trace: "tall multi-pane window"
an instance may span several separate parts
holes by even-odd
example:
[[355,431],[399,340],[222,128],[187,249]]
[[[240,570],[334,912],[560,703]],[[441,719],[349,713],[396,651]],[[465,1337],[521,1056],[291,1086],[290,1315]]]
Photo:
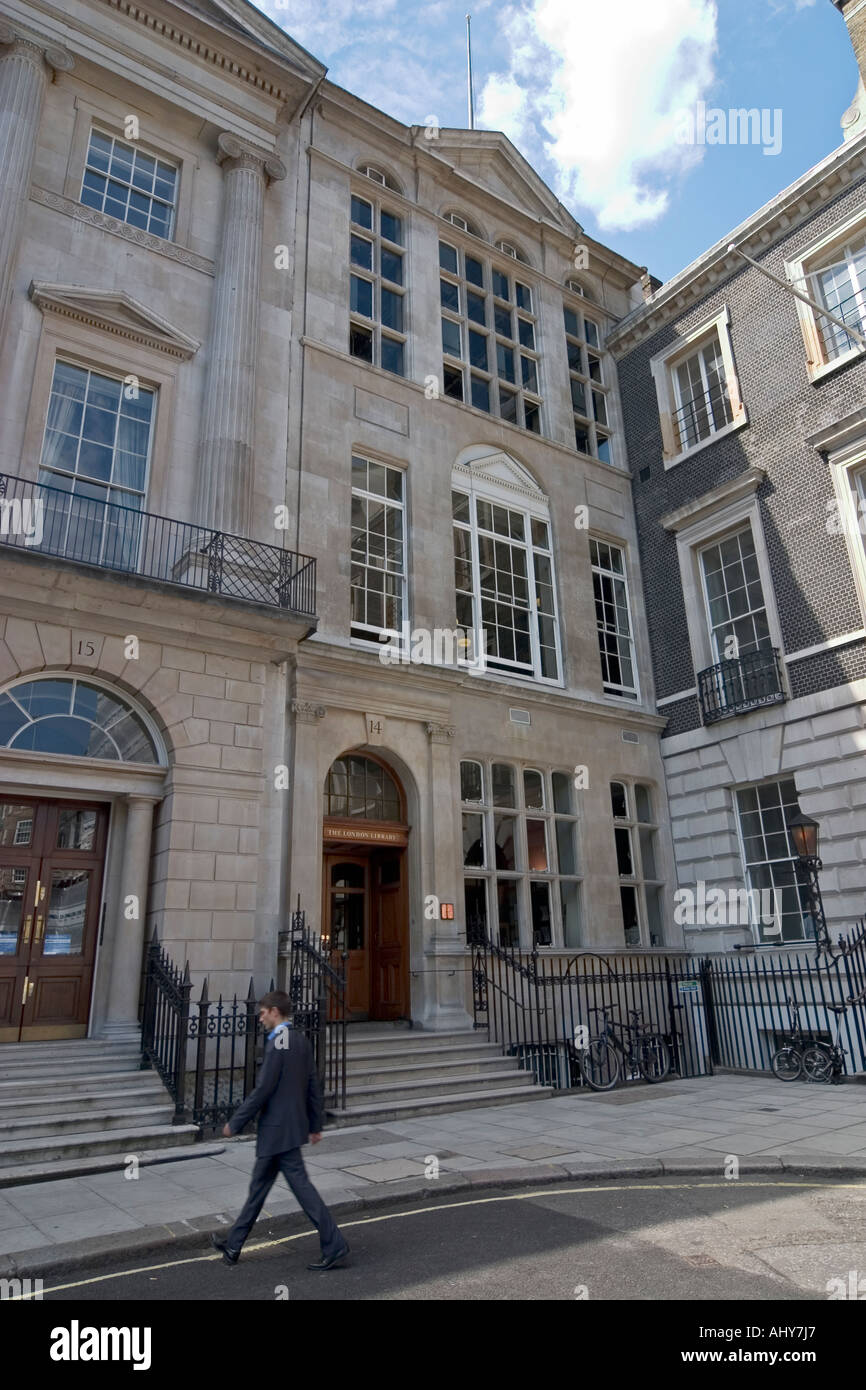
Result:
[[[796,854],[787,824],[800,810],[794,779],[784,779],[739,789],[736,794],[744,864],[751,895],[753,930],[759,944],[776,944],[804,940],[807,935],[800,890],[796,876]],[[775,890],[762,899],[761,890]]]
[[351,581],[351,636],[365,641],[379,641],[386,632],[396,641],[401,635],[405,608],[406,573],[405,480],[402,470],[356,456],[352,460]]
[[80,201],[128,224],[167,239],[172,235],[177,192],[178,170],[174,164],[146,153],[141,149],[94,129],[91,133],[86,159]]
[[141,512],[145,496],[156,401],[156,392],[60,359],[55,364],[38,480],[52,489],[44,499],[44,542],[53,552],[107,566],[126,568],[135,564],[140,538]]
[[401,376],[405,375],[406,367],[405,233],[403,219],[384,204],[352,194],[351,201],[350,261],[350,315],[349,348],[351,355]]
[[605,382],[601,349],[601,329],[599,323],[585,313],[583,309],[565,305],[564,319],[575,435],[575,446],[578,451],[596,457],[606,463],[611,463],[611,411],[608,386]]
[[611,801],[625,945],[629,947],[658,947],[664,944],[663,917],[663,883],[658,842],[658,823],[653,804],[653,790],[645,784],[616,781],[610,784]]
[[572,773],[464,759],[460,764],[464,879],[464,903],[468,944],[488,938],[501,946],[527,948],[546,945],[580,946],[581,942],[580,878]]
[[[835,248],[830,261],[811,270],[809,276],[815,298],[836,318],[849,325],[862,335],[866,333],[866,236],[859,235],[843,246]],[[859,346],[856,340],[842,327],[817,313],[815,319],[824,362],[830,362]]]
[[676,364],[672,369],[675,404],[674,416],[679,448],[685,451],[733,422],[733,412],[729,396],[726,373],[718,333],[714,332],[711,338],[684,360]]
[[700,555],[709,623],[716,662],[762,650],[771,651],[772,643],[751,526],[702,550]]
[[549,521],[518,507],[500,505],[480,494],[452,491],[457,624],[474,632],[475,653],[486,652],[486,668],[493,671],[558,683],[560,670],[558,623]]
[[533,287],[473,253],[441,240],[439,244],[441,321],[443,360],[443,393],[535,433],[540,433],[540,373]]
[[625,552],[611,543],[590,538],[590,555],[592,568],[594,597],[604,693],[636,698],[638,694],[637,673],[625,565]]

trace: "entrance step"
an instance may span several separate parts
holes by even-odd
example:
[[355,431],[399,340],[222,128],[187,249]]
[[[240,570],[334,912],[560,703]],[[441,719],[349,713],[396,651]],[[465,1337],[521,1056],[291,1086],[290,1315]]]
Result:
[[515,1056],[504,1056],[499,1045],[489,1041],[486,1032],[470,1029],[428,1032],[373,1023],[365,1025],[350,1024],[347,1029],[345,1108],[328,1110],[329,1121],[336,1125],[372,1122],[417,1115],[443,1113],[479,1105],[502,1104],[552,1095],[552,1088],[536,1086],[532,1071],[521,1069]]
[[141,1050],[129,1041],[76,1040],[62,1043],[3,1044],[0,1048],[0,1186],[10,1186],[10,1174],[17,1174],[17,1182],[41,1181],[68,1175],[71,1165],[99,1163],[87,1171],[109,1171],[123,1165],[125,1155],[176,1151],[189,1145],[192,1155],[202,1152],[198,1125],[173,1125],[174,1102],[155,1070],[140,1070]]
[[349,1105],[343,1110],[328,1111],[329,1121],[337,1128],[355,1124],[382,1123],[392,1120],[512,1103],[546,1098],[554,1094],[553,1088],[531,1085],[499,1090],[486,1088],[469,1092],[456,1092],[449,1095],[420,1097],[413,1100],[392,1101],[379,1104]]

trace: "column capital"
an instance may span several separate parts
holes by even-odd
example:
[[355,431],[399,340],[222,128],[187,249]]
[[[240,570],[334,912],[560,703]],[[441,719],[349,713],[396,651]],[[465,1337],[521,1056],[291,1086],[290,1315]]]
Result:
[[456,734],[456,728],[454,725],[431,722],[426,722],[425,726],[428,737],[431,743],[440,743],[449,744]]
[[126,795],[124,799],[128,807],[137,804],[142,804],[154,806],[160,803],[163,798],[162,796],[150,795],[144,793],[132,792]]
[[31,56],[35,59],[42,59],[52,71],[71,71],[74,66],[74,58],[64,47],[45,41],[38,35],[22,29],[0,19],[0,46],[10,47],[26,56]]
[[265,177],[268,182],[280,181],[286,177],[287,171],[281,160],[273,153],[256,146],[229,132],[224,132],[219,135],[217,142],[217,163],[231,169],[240,168],[251,169]]
[[292,699],[291,704],[291,710],[297,722],[304,723],[315,723],[326,715],[327,709],[324,705]]

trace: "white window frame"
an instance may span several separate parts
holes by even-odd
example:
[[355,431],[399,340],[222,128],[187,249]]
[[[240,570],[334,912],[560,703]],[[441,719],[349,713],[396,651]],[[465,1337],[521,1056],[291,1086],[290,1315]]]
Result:
[[[671,468],[748,424],[748,415],[741,396],[730,334],[730,311],[725,305],[716,313],[650,360],[650,367],[656,390],[663,444],[663,460],[665,469]],[[715,335],[720,346],[732,418],[729,423],[685,449],[681,449],[676,424],[676,413],[680,403],[675,369],[691,357]]]
[[[660,930],[663,938],[653,946],[649,942],[650,926],[647,904],[647,889],[665,891],[667,880],[658,876],[662,863],[660,800],[662,795],[657,784],[644,778],[633,778],[616,774],[610,777],[609,790],[612,823],[614,830],[614,853],[616,858],[616,829],[628,831],[632,866],[631,875],[620,875],[617,862],[618,888],[629,887],[634,888],[637,907],[639,938],[637,949],[661,949],[665,947],[664,903],[660,911]],[[656,875],[652,878],[645,873],[640,835],[642,829],[652,832]],[[644,821],[638,819],[635,785],[642,785],[647,791],[651,804],[652,820]],[[615,784],[625,789],[626,817],[614,817],[610,790]],[[634,945],[624,944],[623,949],[635,949]]]
[[[762,469],[751,468],[735,479],[660,519],[664,529],[676,535],[681,581],[695,677],[702,671],[716,664],[709,623],[699,551],[705,546],[721,540],[747,523],[751,526],[772,644],[783,657],[784,647],[756,490],[767,476]],[[783,690],[787,688],[784,660],[780,660]]]
[[[407,495],[408,471],[386,460],[358,450],[352,450],[352,457],[399,473],[402,478],[402,498],[399,502],[358,487],[353,482],[350,491],[351,500],[357,495],[368,501],[378,501],[401,512],[402,524],[403,568],[401,579],[401,622],[404,626],[409,621],[408,606],[408,579],[409,563],[407,513],[408,500]],[[393,648],[402,652],[404,631],[385,627],[377,628],[369,624],[355,622],[352,617],[352,600],[351,567],[356,563],[352,558],[351,535],[352,522],[350,510],[350,581],[349,624],[350,640],[352,644],[381,650],[384,638],[388,637]],[[369,637],[363,637],[357,634],[358,628],[370,633]],[[370,566],[362,566],[366,570]]]
[[[396,212],[387,206],[389,189],[386,184],[384,200],[366,190],[358,191],[354,185],[350,189],[349,224],[350,229],[348,262],[349,278],[349,338],[348,351],[353,361],[384,371],[404,381],[409,377],[409,299],[407,283],[408,249],[408,224],[404,209]],[[403,327],[399,330],[384,325],[382,319],[382,295],[386,290],[401,299]],[[351,283],[353,278],[370,285],[373,312],[369,317],[351,307]],[[382,363],[382,339],[403,345],[403,371],[399,374]],[[382,249],[400,254],[403,280],[401,285],[383,276],[381,267]],[[372,361],[351,352],[351,334],[356,327],[372,334]],[[372,269],[368,269],[352,262],[352,237],[368,242],[371,246]],[[404,239],[402,245],[385,237],[381,231],[382,213],[400,220]],[[369,229],[352,219],[352,203],[355,199],[371,207],[373,226]]]
[[[729,658],[724,655],[724,647],[720,650],[716,627],[713,623],[704,557],[709,550],[719,546],[726,540],[735,538],[748,532],[751,536],[756,560],[758,559],[755,538],[750,525],[739,526],[732,530],[727,530],[724,535],[711,539],[697,547],[696,556],[700,575],[706,625],[709,635],[710,649],[714,656],[713,666]],[[761,585],[763,602],[760,609],[750,609],[739,617],[748,618],[761,611],[767,618],[767,606],[763,583],[759,564],[759,581]]]
[[[599,533],[590,533],[588,538],[590,543],[590,567],[593,578],[593,604],[595,603],[594,584],[595,573],[608,576],[615,581],[621,580],[625,590],[627,615],[629,626],[628,638],[634,681],[633,687],[622,687],[620,691],[604,690],[605,682],[600,639],[601,629],[596,615],[596,628],[603,693],[606,698],[614,698],[618,700],[628,700],[630,704],[638,704],[641,698],[638,662],[628,574],[628,548],[620,541],[615,541]],[[622,573],[618,574],[592,562],[591,547],[592,542],[605,545],[610,549],[618,550],[622,558]]]
[[[736,825],[737,841],[743,873],[743,883],[749,895],[751,921],[750,928],[755,945],[760,948],[796,946],[800,944],[808,944],[811,939],[811,929],[801,902],[801,917],[804,933],[803,937],[785,942],[781,935],[781,928],[777,940],[760,940],[761,923],[755,920],[755,900],[752,894],[751,867],[747,862],[738,793],[771,784],[776,785],[786,781],[793,781],[799,804],[800,793],[797,788],[794,773],[790,771],[787,775],[779,773],[772,777],[755,782],[741,784],[732,789],[732,807]],[[778,863],[795,862],[795,858],[792,854],[791,860],[763,860],[758,862],[766,866]],[[795,868],[795,885],[797,881]]]
[[[822,267],[822,263],[831,259],[834,251],[866,234],[866,216],[860,211],[800,251],[795,257],[785,261],[785,272],[794,286],[814,299],[819,300],[811,274]],[[796,298],[795,302],[805,346],[808,378],[814,382],[839,369],[866,352],[866,348],[851,338],[849,349],[828,361],[823,353],[818,325],[819,314],[809,305]],[[866,308],[858,331],[866,337]]]

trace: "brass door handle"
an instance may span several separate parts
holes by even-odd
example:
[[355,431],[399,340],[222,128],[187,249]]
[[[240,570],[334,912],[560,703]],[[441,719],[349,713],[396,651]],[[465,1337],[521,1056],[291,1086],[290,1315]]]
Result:
[[36,924],[36,929],[34,937],[34,946],[40,943],[44,929],[44,914],[38,914]]
[[22,996],[21,1003],[22,1007],[26,1005],[27,1000],[28,996],[28,989],[29,977],[25,977]]
[[31,913],[26,916],[24,929],[23,944],[26,945],[29,943],[33,918]]

